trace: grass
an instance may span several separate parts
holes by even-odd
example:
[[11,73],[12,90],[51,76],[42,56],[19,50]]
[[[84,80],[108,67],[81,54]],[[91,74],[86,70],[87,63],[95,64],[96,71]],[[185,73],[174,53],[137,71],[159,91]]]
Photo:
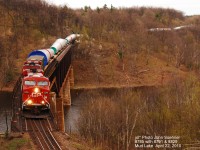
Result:
[[103,149],[99,147],[95,145],[94,146],[90,140],[83,139],[78,136],[80,135],[75,134],[71,134],[70,137],[71,137],[68,141],[68,148],[71,150],[101,150]]
[[25,136],[17,137],[13,138],[15,137],[9,136],[8,138],[2,137],[0,139],[0,150],[20,150],[18,149],[22,150],[24,149],[28,150],[26,149],[33,150],[34,148],[32,146],[30,139],[27,138],[26,135]]
[[21,138],[19,139],[15,138],[17,139],[13,139],[11,142],[10,140],[9,144],[5,147],[9,150],[14,150],[19,149],[29,143],[29,140]]
[[[77,149],[80,150],[86,150],[85,146],[81,144],[77,143],[74,142],[73,144],[72,142],[72,146]],[[88,150],[89,150],[89,149],[88,148]]]

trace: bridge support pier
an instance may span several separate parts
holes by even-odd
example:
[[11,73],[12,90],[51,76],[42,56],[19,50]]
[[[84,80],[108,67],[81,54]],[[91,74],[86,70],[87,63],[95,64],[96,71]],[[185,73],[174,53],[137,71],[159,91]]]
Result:
[[71,65],[70,67],[67,74],[65,79],[63,83],[59,93],[58,98],[56,98],[56,93],[54,92],[51,93],[51,100],[50,102],[51,108],[50,108],[52,113],[54,117],[54,121],[55,121],[57,125],[59,130],[61,131],[65,131],[64,111],[64,106],[70,106],[71,104],[71,95],[70,90],[74,85],[74,79],[73,68]]
[[69,78],[70,82],[70,86],[71,88],[74,87],[74,75],[73,66],[70,67],[70,73],[69,71],[70,75],[70,80]]
[[74,84],[74,79],[73,68],[71,65],[70,67],[66,77],[64,81],[61,90],[60,88],[60,92],[59,94],[62,99],[63,99],[63,102],[64,106],[70,106],[71,104],[71,95],[70,90],[72,86],[73,88]]
[[70,81],[68,78],[63,88],[62,98],[63,100],[63,105],[66,106],[70,106],[71,104],[71,100],[70,85]]
[[54,118],[54,122],[56,123],[59,130],[64,132],[65,130],[64,114],[63,99],[61,98],[56,98],[56,94],[55,92],[51,92],[50,95],[51,95],[50,102],[51,107],[50,108],[52,114]]
[[62,98],[57,98],[57,125],[59,130],[65,132],[65,128],[64,115],[64,111],[63,102]]
[[50,95],[50,109],[53,116],[56,116],[57,111],[56,104],[56,93],[55,92],[51,92]]

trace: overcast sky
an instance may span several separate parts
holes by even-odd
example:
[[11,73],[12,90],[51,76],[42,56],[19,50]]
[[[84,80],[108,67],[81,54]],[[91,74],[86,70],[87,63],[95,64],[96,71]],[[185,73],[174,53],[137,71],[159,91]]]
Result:
[[200,0],[45,0],[48,2],[52,4],[52,3],[58,5],[66,5],[71,8],[82,8],[85,6],[89,6],[94,9],[98,8],[96,7],[101,7],[105,4],[107,4],[108,7],[112,5],[111,4],[115,7],[132,7],[149,6],[154,7],[173,8],[182,11],[186,15],[200,15]]

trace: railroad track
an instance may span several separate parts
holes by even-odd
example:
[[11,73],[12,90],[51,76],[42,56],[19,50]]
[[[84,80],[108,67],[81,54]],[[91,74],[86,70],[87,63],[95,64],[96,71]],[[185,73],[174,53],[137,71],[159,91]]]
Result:
[[54,137],[52,133],[52,131],[54,131],[56,130],[54,125],[52,123],[48,118],[44,119],[31,119],[23,118],[22,130],[29,133],[29,134],[35,145],[37,145],[37,148],[43,150],[62,150],[62,149],[59,144]]

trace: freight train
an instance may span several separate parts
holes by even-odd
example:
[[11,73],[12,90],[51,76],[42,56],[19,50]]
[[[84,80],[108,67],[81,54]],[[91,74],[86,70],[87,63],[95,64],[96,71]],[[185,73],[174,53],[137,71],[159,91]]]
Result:
[[79,34],[72,34],[63,39],[57,39],[50,48],[45,49],[35,50],[30,53],[29,54],[27,59],[24,63],[23,67],[22,68],[22,87],[21,85],[22,93],[22,110],[25,111],[30,111],[35,114],[39,114],[43,111],[51,109],[50,108],[50,82],[48,78],[44,76],[44,71],[48,66],[53,59],[55,59],[58,54],[58,53],[62,53],[63,49],[68,45],[72,43],[76,40],[76,38],[80,36]]

